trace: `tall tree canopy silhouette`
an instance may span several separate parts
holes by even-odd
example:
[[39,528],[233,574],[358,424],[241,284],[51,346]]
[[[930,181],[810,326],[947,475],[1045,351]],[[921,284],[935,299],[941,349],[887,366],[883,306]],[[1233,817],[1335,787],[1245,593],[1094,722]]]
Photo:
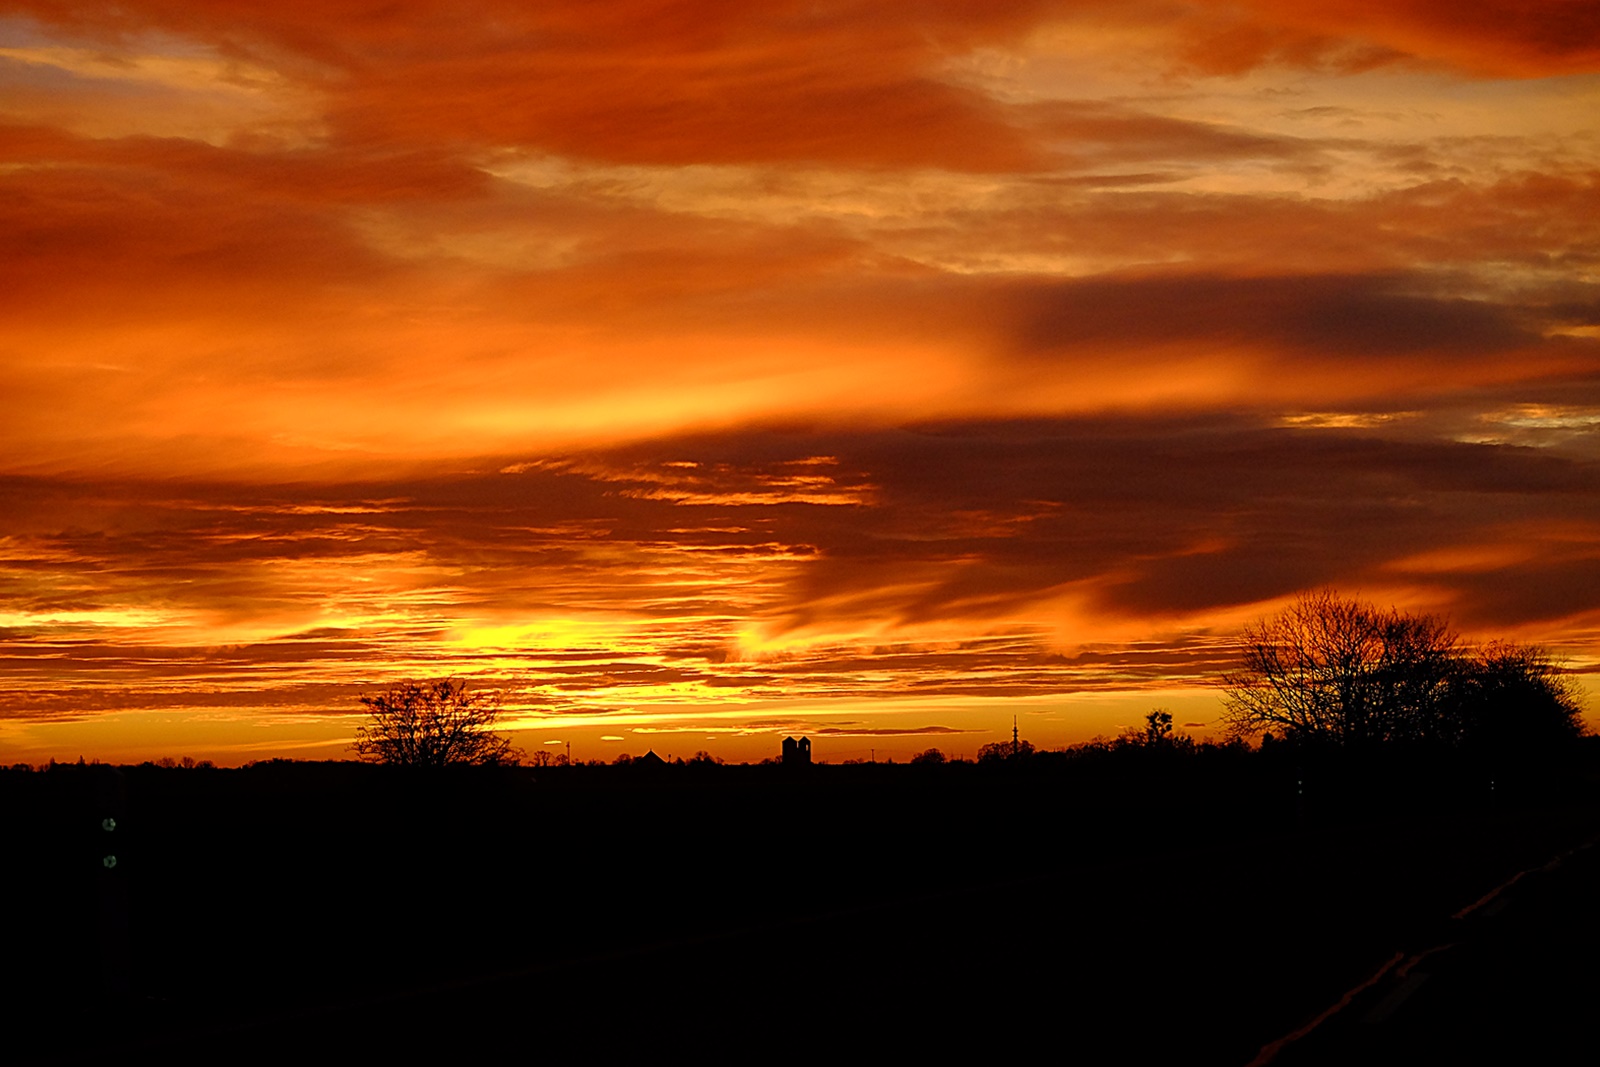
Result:
[[1585,733],[1580,692],[1572,675],[1562,671],[1542,649],[1499,642],[1488,645],[1464,662],[1452,680],[1447,719],[1457,744],[1503,761],[1532,757],[1559,747]]
[[465,683],[451,679],[403,682],[378,695],[363,695],[360,700],[370,711],[369,721],[358,729],[352,747],[363,761],[413,767],[440,767],[454,765],[510,765],[519,762],[521,754],[507,738],[493,731],[502,713],[497,695],[469,691]]

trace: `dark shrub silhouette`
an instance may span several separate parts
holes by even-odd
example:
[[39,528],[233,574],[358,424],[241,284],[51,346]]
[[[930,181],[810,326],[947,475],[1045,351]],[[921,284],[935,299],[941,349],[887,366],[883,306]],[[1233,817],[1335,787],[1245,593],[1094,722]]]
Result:
[[1577,687],[1541,649],[1499,642],[1462,661],[1452,679],[1448,696],[1449,727],[1456,742],[1475,752],[1503,756],[1527,756],[1561,747],[1582,735],[1584,729]]

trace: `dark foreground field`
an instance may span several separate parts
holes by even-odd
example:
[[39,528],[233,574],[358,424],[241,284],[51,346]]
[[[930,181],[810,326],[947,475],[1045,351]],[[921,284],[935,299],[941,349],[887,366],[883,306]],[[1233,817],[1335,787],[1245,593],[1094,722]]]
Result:
[[[1277,1063],[1408,1062],[1448,1034],[1467,1047],[1560,1048],[1563,1011],[1597,992],[1588,968],[1542,993],[1525,980],[1494,993],[1490,974],[1566,967],[1572,946],[1595,941],[1586,903],[1600,886],[1592,848],[1535,871],[1600,831],[1590,775],[1569,768],[1558,783],[1505,796],[1454,778],[1386,771],[1311,783],[1300,797],[1292,769],[1221,754],[1208,766],[1106,766],[1047,772],[1014,767],[672,767],[653,775],[618,767],[416,777],[350,764],[274,764],[234,771],[83,767],[3,776],[10,904],[8,1059],[53,1062],[150,1053],[165,1059],[269,1060],[297,1054],[623,1057],[649,1053],[746,1060],[841,1055],[1071,1059],[1086,1063],[1248,1064],[1397,958],[1426,957],[1388,972],[1322,1027],[1282,1047]],[[1452,919],[1517,873],[1533,870],[1488,903]],[[116,830],[101,831],[102,808],[121,803]]]

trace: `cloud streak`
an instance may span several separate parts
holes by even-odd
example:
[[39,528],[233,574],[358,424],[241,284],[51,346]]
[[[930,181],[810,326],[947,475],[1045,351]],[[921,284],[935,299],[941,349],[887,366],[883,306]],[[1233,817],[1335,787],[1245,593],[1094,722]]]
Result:
[[[631,713],[642,704],[694,707],[777,699],[822,702],[871,694],[1000,697],[1209,682],[1231,662],[1230,627],[1301,589],[1332,583],[1451,616],[1469,635],[1593,633],[1600,532],[1593,510],[1600,457],[1564,448],[1405,439],[1371,431],[1214,418],[974,423],[872,432],[740,430],[416,480],[323,485],[192,484],[177,498],[166,483],[63,484],[49,479],[12,479],[5,488],[9,515],[33,518],[0,552],[9,715],[48,716],[144,706],[272,707],[347,715],[356,690],[412,673],[462,673],[511,690],[531,716]],[[64,503],[100,499],[61,528]],[[839,491],[870,479],[870,495]]]

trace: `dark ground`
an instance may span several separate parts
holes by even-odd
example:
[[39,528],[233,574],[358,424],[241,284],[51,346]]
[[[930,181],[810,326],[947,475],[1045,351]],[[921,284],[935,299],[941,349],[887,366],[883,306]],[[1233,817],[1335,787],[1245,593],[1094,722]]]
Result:
[[[182,1059],[274,1059],[304,1051],[420,1055],[692,1053],[703,1058],[802,1058],[832,1052],[1029,1059],[1044,1054],[1089,1063],[1244,1064],[1337,1001],[1394,956],[1451,944],[1411,967],[1405,993],[1393,973],[1275,1060],[1280,1064],[1460,1061],[1486,1041],[1560,1048],[1594,995],[1596,849],[1530,875],[1464,920],[1449,918],[1518,872],[1537,867],[1600,831],[1600,809],[1584,776],[1515,797],[1396,776],[1343,781],[1299,800],[1282,766],[1218,755],[1213,766],[1105,766],[1047,773],[973,767],[671,768],[652,777],[616,767],[417,778],[359,765],[277,764],[236,771],[82,768],[2,776],[15,934],[7,938],[8,1050],[22,1061],[101,1061],[114,1052]],[[121,785],[117,830],[99,826]],[[110,838],[119,842],[115,869],[100,864]],[[1540,982],[1494,980],[1533,973],[1567,976]]]
[[1598,1056],[1592,1024],[1600,980],[1600,846],[1591,838],[1522,876],[1466,914],[1418,933],[1396,966],[1337,1015],[1277,1058],[1282,1067],[1351,1064],[1487,1063],[1593,1064]]

